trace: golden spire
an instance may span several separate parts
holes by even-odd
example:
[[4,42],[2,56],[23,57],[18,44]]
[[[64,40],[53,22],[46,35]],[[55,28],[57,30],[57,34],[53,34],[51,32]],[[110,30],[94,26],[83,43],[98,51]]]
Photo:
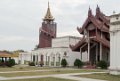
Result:
[[48,7],[47,12],[43,20],[53,21],[54,19],[51,13],[49,5],[49,0],[48,3]]

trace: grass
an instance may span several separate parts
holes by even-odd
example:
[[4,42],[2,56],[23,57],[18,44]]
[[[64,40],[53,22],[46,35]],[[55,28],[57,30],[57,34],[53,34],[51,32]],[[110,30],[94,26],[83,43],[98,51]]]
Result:
[[[7,81],[76,81],[74,80],[65,79],[53,78],[49,77],[47,78],[41,78],[29,79],[23,79],[11,80],[4,80]],[[3,81],[3,80],[2,79],[2,81]]]
[[82,69],[72,70],[67,69],[69,70],[65,69],[67,70],[61,69],[54,69],[56,70],[49,71],[35,72],[25,72],[11,73],[0,73],[0,76],[6,77],[10,77],[23,76],[31,76],[40,75],[44,75],[57,74],[61,74],[72,73],[76,73],[89,72],[99,72],[104,70],[99,70],[93,69],[95,70],[91,70],[85,69],[87,70]]
[[106,73],[102,74],[101,74],[95,73],[97,74],[84,75],[80,75],[80,77],[84,77],[89,78],[97,79],[110,81],[120,81],[120,75],[111,75]]
[[50,69],[51,69],[53,68],[45,67],[40,68],[42,67],[38,67],[30,66],[32,67],[28,66],[17,66],[19,65],[12,67],[0,67],[0,72],[15,71],[24,71],[37,70]]

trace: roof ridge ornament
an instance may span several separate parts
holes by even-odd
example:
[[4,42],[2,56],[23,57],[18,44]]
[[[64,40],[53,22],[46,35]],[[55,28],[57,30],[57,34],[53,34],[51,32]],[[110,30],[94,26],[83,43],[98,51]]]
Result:
[[92,16],[92,11],[90,7],[89,5],[88,16]]
[[100,7],[98,5],[97,3],[96,14],[98,14],[102,11],[100,11]]

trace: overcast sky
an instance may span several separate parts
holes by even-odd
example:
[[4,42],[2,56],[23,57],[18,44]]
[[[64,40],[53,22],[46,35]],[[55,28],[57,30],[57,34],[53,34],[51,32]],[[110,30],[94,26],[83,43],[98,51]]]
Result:
[[[12,50],[23,49],[27,51],[29,51],[33,49],[38,42],[39,31],[39,27],[41,27],[42,18],[45,16],[47,8],[48,0],[0,0],[0,50],[4,50],[4,49],[8,50]],[[57,36],[64,36],[69,35],[80,36],[77,30],[76,31],[77,26],[81,27],[87,17],[87,15],[89,7],[90,6],[94,14],[97,4],[100,6],[102,12],[106,14],[107,15],[112,15],[114,10],[116,13],[120,13],[120,0],[49,0],[50,4],[51,12],[55,19],[55,22],[57,22]]]

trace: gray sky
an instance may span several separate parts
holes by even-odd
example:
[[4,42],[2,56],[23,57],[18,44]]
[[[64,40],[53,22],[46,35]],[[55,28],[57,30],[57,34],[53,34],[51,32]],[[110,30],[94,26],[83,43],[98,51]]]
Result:
[[[0,0],[0,50],[6,49],[7,50],[12,50],[23,49],[29,51],[33,49],[38,42],[39,31],[39,27],[41,27],[42,18],[44,17],[46,13],[48,0]],[[76,31],[77,26],[81,27],[87,17],[87,15],[89,7],[90,6],[94,14],[97,4],[100,6],[102,12],[106,14],[106,15],[110,15],[115,11],[116,13],[120,13],[120,0],[49,0],[50,2],[50,6],[53,17],[54,15],[55,21],[56,23],[57,21],[57,36],[62,36],[69,35],[80,36],[77,30]]]

